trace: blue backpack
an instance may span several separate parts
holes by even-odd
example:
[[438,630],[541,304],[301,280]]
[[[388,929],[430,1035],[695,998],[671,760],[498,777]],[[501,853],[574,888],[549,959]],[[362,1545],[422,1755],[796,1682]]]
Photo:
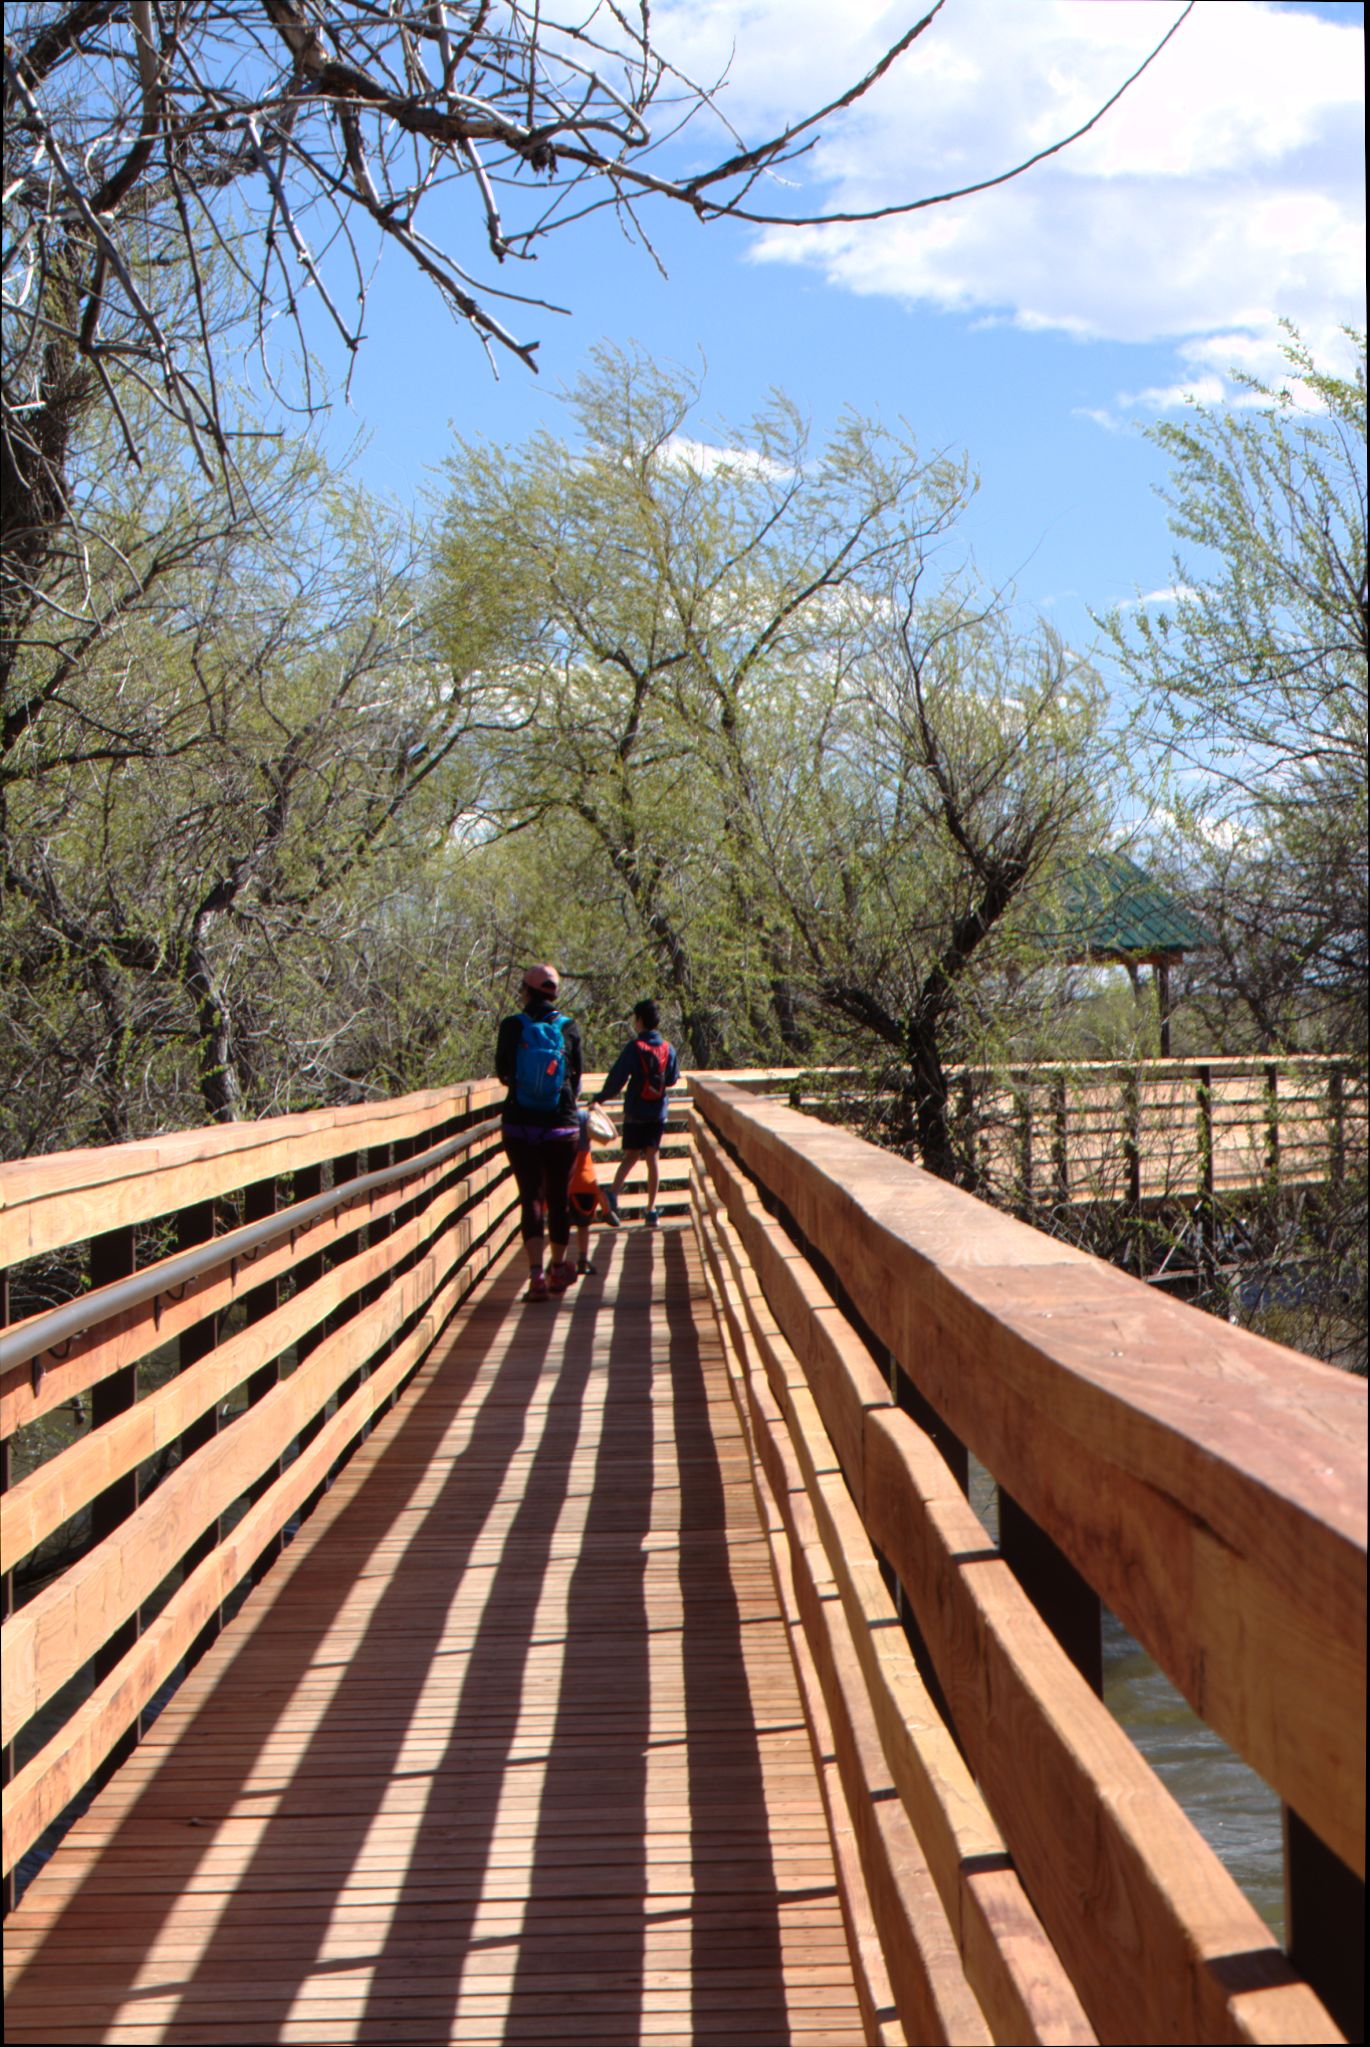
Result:
[[566,1077],[566,1060],[564,1042],[565,1018],[555,1014],[536,1021],[525,1013],[522,1019],[522,1039],[518,1050],[515,1071],[515,1096],[519,1106],[536,1110],[556,1109]]

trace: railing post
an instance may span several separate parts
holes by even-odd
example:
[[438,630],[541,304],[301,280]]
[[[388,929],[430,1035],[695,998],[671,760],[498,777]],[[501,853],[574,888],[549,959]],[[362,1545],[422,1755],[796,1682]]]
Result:
[[[14,1575],[13,1570],[4,1572],[0,1584],[0,1617],[7,1623],[14,1613]],[[0,1443],[0,1492],[8,1491],[11,1483],[11,1438],[7,1436]],[[17,1901],[17,1865],[5,1875],[3,1889],[3,1909],[6,1916],[13,1910]],[[0,1329],[7,1327],[10,1321],[9,1304],[9,1271],[0,1268]],[[7,1788],[14,1774],[15,1750],[12,1742],[3,1747],[3,1784]]]
[[[335,1244],[329,1259],[330,1269],[336,1269],[358,1255],[366,1238],[364,1226],[360,1225]],[[356,1316],[364,1305],[364,1293],[359,1290],[351,1293],[328,1317],[326,1334],[331,1335]],[[332,1185],[336,1188],[349,1180],[360,1176],[366,1169],[362,1154],[353,1153],[340,1156],[333,1161]],[[334,1411],[343,1406],[362,1383],[362,1370],[358,1367],[339,1387],[331,1403]],[[310,1511],[344,1466],[351,1451],[346,1451],[331,1466],[322,1486],[311,1498],[308,1504]]]
[[1135,1216],[1140,1212],[1142,1185],[1141,1119],[1142,1113],[1140,1080],[1137,1070],[1133,1067],[1124,1078],[1124,1126],[1123,1149],[1127,1175],[1127,1205]]
[[1365,1885],[1286,1804],[1282,1807],[1286,1922],[1285,1947],[1296,1969],[1308,1980],[1350,2042],[1364,2039]]
[[1330,1183],[1335,1187],[1343,1187],[1345,1180],[1345,1079],[1342,1069],[1334,1067],[1328,1076],[1329,1176]]
[[[277,1205],[277,1181],[269,1178],[246,1187],[243,1197],[243,1222],[247,1224],[263,1220],[275,1213]],[[279,1282],[273,1278],[248,1291],[244,1300],[245,1322],[250,1327],[273,1313],[279,1302]],[[248,1378],[246,1396],[248,1405],[257,1404],[281,1379],[281,1358],[277,1355]],[[280,1554],[283,1538],[279,1531],[264,1545],[254,1566],[253,1579],[259,1579]],[[268,1491],[285,1467],[282,1455],[268,1467],[250,1489],[249,1498],[254,1503]]]
[[[407,1161],[436,1139],[429,1133],[395,1140],[390,1148],[392,1164],[398,1165]],[[390,1225],[394,1231],[401,1230],[418,1212],[419,1204],[416,1197],[409,1197],[399,1202]],[[412,1269],[423,1253],[417,1245],[391,1268],[388,1284],[393,1285]],[[384,1413],[392,1412],[400,1400],[406,1380],[392,1390],[385,1400]],[[395,1349],[401,1337],[398,1331],[386,1343],[374,1362],[378,1363]]]
[[1017,1139],[1019,1178],[1019,1212],[1026,1218],[1032,1210],[1034,1161],[1033,1150],[1032,1085],[1030,1076],[1021,1073],[1013,1078],[1017,1109]]
[[[362,1169],[368,1173],[383,1171],[394,1163],[391,1144],[382,1144],[368,1149]],[[368,1222],[366,1237],[366,1249],[372,1249],[392,1232],[396,1219],[393,1213]],[[381,1275],[369,1283],[362,1295],[362,1307],[371,1305],[383,1295],[390,1281]],[[370,1374],[367,1366],[359,1375],[358,1383]]]
[[898,1360],[891,1355],[891,1388],[896,1406],[910,1416],[931,1440],[949,1467],[961,1491],[969,1495],[969,1454],[965,1444],[926,1399]]
[[[292,1181],[291,1204],[298,1204],[320,1193],[323,1188],[323,1169],[321,1164],[295,1170]],[[295,1269],[295,1288],[299,1293],[322,1277],[325,1264],[323,1251],[319,1251],[299,1261]],[[326,1327],[317,1323],[301,1335],[296,1345],[296,1370],[302,1370],[309,1355],[323,1342]],[[302,1454],[323,1427],[323,1414],[319,1413],[308,1418],[301,1427],[298,1438],[298,1452]],[[302,1522],[313,1511],[325,1489],[320,1485],[299,1507],[297,1519]]]
[[1266,1137],[1266,1155],[1265,1166],[1267,1183],[1270,1193],[1277,1193],[1279,1184],[1280,1146],[1278,1080],[1278,1066],[1270,1061],[1264,1068],[1264,1094]]
[[[132,1275],[136,1266],[134,1230],[126,1225],[91,1239],[89,1253],[91,1291]],[[139,1497],[138,1474],[136,1468],[115,1481],[92,1500],[90,1530],[92,1547],[102,1541],[135,1511]],[[91,1427],[93,1431],[133,1407],[137,1396],[137,1365],[130,1365],[99,1380],[91,1390]],[[99,1683],[131,1648],[139,1633],[139,1618],[134,1615],[99,1649],[94,1660],[94,1680]],[[129,1753],[136,1740],[136,1728],[111,1756],[111,1765]]]
[[1216,1277],[1215,1236],[1216,1225],[1213,1099],[1211,1065],[1200,1064],[1197,1094],[1197,1115],[1201,1193],[1199,1212],[1201,1276],[1206,1287],[1212,1287]]
[[981,1177],[978,1109],[974,1079],[971,1069],[967,1066],[962,1069],[958,1087],[957,1120],[960,1128],[963,1157],[964,1184],[971,1191],[977,1191],[981,1185]]
[[[339,1391],[338,1402],[340,1406],[367,1380],[390,1347],[388,1343],[365,1360]],[[368,1222],[365,1235],[365,1247],[368,1251],[384,1240],[397,1224],[394,1212]],[[390,1143],[370,1147],[361,1166],[366,1173],[384,1171],[394,1162]],[[380,1275],[367,1284],[358,1298],[358,1311],[364,1311],[380,1299],[390,1283],[390,1276]],[[364,1441],[371,1431],[368,1423],[359,1433],[354,1447]],[[374,1195],[369,1206],[374,1207]]]
[[998,1489],[1000,1553],[1048,1627],[1095,1694],[1102,1697],[1103,1681],[1101,1605],[1097,1594],[1050,1537],[1000,1485]]
[[[216,1232],[216,1204],[211,1198],[181,1210],[177,1219],[178,1248],[186,1251],[211,1240]],[[178,1340],[178,1370],[184,1374],[217,1346],[219,1316],[216,1311],[183,1331]],[[219,1414],[217,1401],[184,1431],[179,1442],[179,1455],[182,1462],[215,1439],[219,1431]],[[182,1570],[186,1576],[216,1547],[221,1537],[221,1521],[217,1517],[185,1554]],[[189,1648],[185,1661],[187,1671],[197,1663],[216,1638],[222,1623],[221,1613],[215,1613]]]
[[1062,1073],[1053,1084],[1051,1093],[1052,1135],[1052,1159],[1056,1199],[1063,1202],[1069,1199],[1069,1164],[1067,1144],[1067,1077]]

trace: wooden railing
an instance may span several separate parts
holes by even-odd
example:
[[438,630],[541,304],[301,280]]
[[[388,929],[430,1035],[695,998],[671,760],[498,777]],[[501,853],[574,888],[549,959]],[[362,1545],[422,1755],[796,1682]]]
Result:
[[[517,1200],[492,1113],[504,1091],[488,1081],[372,1105],[207,1129],[0,1166],[0,1423],[5,1485],[0,1514],[3,1573],[4,1870],[7,1878],[45,1829],[139,1738],[147,1713],[211,1641],[236,1594],[263,1572],[383,1408],[400,1396],[439,1328],[518,1230]],[[689,1165],[683,1123],[663,1144],[661,1203],[667,1213],[685,1211]],[[640,1173],[622,1198],[629,1221],[645,1203]]]
[[[1365,1067],[1343,1057],[1302,1055],[1275,1058],[1053,1063],[998,1068],[955,1066],[948,1070],[951,1123],[983,1194],[1022,1212],[1057,1203],[1172,1201],[1364,1178],[1370,1129]],[[825,1106],[842,1118],[869,1106],[850,1075],[771,1068],[729,1077],[752,1092],[778,1093],[802,1106]]]
[[[1364,1932],[1366,1385],[1176,1303],[857,1139],[713,1077],[696,1080],[696,1214],[747,1429],[839,1842],[870,2038],[890,2019],[917,2040],[1307,2040],[1355,2035]],[[1287,1956],[1100,1699],[1100,1601],[1123,1621],[1204,1719],[1262,1774],[1286,1805]],[[965,1497],[970,1454],[998,1482],[997,1542]]]
[[[1365,1385],[1186,1309],[851,1136],[713,1077],[698,1078],[663,1165],[663,1205],[693,1204],[755,1464],[830,1804],[871,2038],[1026,2039],[1328,2039],[1354,2027],[1350,1958],[1363,1951]],[[373,1106],[222,1128],[0,1168],[0,1250],[21,1316],[0,1338],[0,1432],[6,1448],[4,1687],[5,1869],[127,1748],[250,1578],[264,1569],[384,1405],[400,1396],[438,1327],[517,1231],[517,1213],[492,1114],[499,1090],[486,1082]],[[1287,1807],[1288,1958],[1097,1697],[1101,1599],[1131,1628],[1203,1717],[1269,1781]],[[997,1541],[971,1510],[962,1485],[971,1453],[998,1482]]]

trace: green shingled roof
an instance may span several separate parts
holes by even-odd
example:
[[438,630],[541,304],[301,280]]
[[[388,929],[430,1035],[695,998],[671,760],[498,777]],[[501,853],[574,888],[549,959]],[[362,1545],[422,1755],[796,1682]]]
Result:
[[1128,857],[1114,853],[1096,853],[1062,875],[1058,903],[1044,921],[1043,937],[1053,946],[1080,958],[1174,955],[1210,946],[1215,942],[1207,928]]

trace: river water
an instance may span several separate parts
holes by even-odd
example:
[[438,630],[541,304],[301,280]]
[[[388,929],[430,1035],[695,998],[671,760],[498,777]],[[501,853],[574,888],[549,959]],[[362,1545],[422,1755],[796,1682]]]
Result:
[[1283,1853],[1280,1802],[1265,1782],[1199,1719],[1154,1662],[1113,1615],[1104,1612],[1104,1701],[1277,1937],[1284,1939]]
[[[1281,1803],[1265,1782],[1195,1714],[1145,1650],[1106,1608],[1103,1615],[1104,1700],[1110,1711],[1279,1940],[1285,1937]],[[997,1493],[991,1476],[972,1457],[970,1469],[970,1502],[997,1543],[998,1532]]]

